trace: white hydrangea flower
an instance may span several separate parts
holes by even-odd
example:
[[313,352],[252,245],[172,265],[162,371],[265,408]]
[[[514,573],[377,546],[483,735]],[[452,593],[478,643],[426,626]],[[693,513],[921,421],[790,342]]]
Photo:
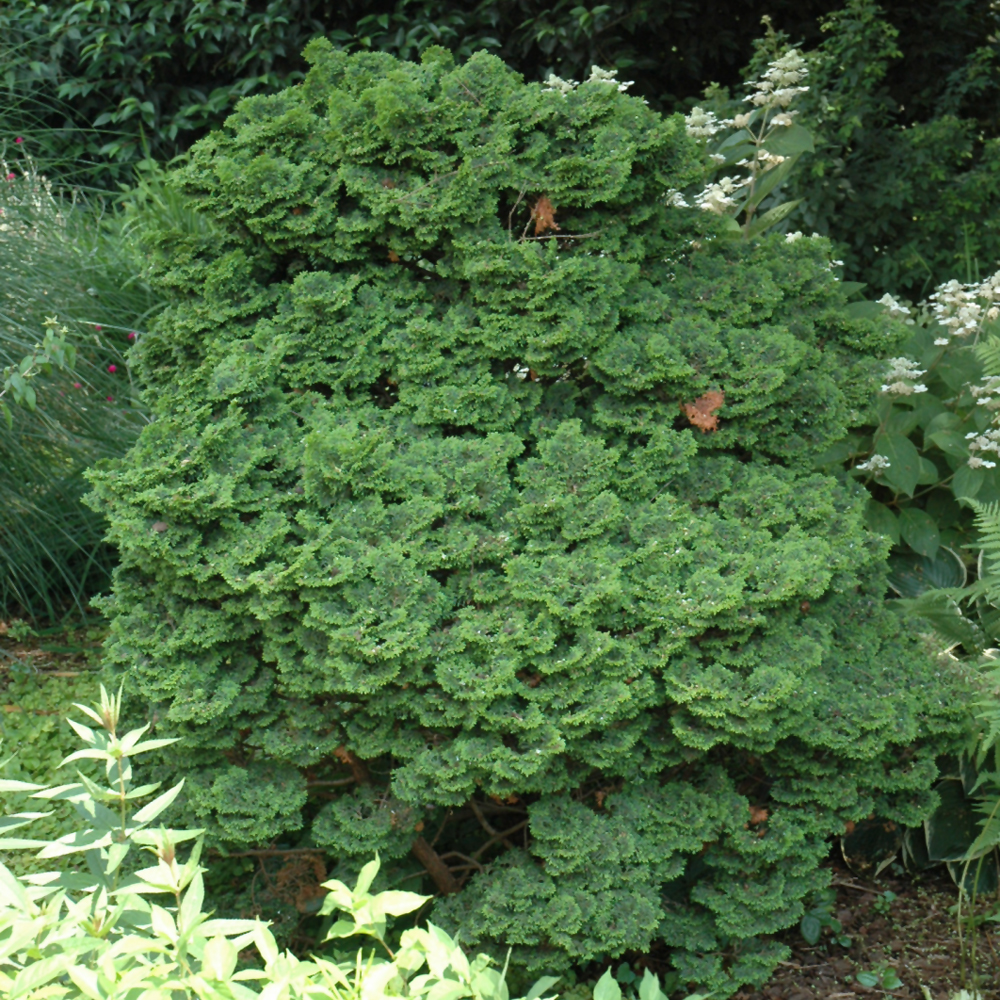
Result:
[[694,107],[689,114],[685,116],[685,123],[686,131],[689,136],[700,138],[709,138],[713,136],[724,127],[725,122],[720,122],[715,114],[700,107]]
[[865,462],[857,465],[856,469],[860,471],[870,471],[878,475],[881,471],[890,467],[891,463],[885,456],[878,454],[874,454]]
[[616,87],[619,92],[625,92],[628,88],[634,84],[634,81],[621,82],[616,79],[618,70],[605,70],[592,64],[590,77],[584,82],[591,83],[599,83],[610,84]]
[[892,383],[881,385],[881,392],[898,395],[904,395],[919,394],[928,391],[926,386],[922,384],[911,384],[900,380]]
[[[992,430],[981,434],[974,432],[966,435],[966,439],[970,442],[968,446],[971,455],[975,456],[976,452],[992,451],[1000,455],[1000,431]],[[975,468],[980,466],[971,466]]]
[[916,361],[903,357],[889,359],[890,367],[886,375],[887,379],[900,378],[916,379],[926,373],[926,371],[918,369]]
[[690,207],[680,191],[676,189],[669,189],[666,194],[666,205],[673,207],[686,208]]
[[910,315],[911,310],[900,303],[892,296],[887,292],[878,301],[879,304],[885,306],[890,316],[902,318]]
[[545,81],[546,86],[543,88],[543,92],[559,92],[565,96],[570,93],[579,85],[578,82],[571,80],[567,81],[551,72]]
[[991,461],[984,460],[976,456],[970,456],[967,463],[969,467],[974,469],[981,468],[986,468],[991,469],[996,467],[996,463]]
[[969,388],[971,395],[981,403],[989,402],[989,398],[1000,392],[1000,376],[988,376],[982,380],[982,384],[978,385],[969,384]]
[[756,156],[757,162],[763,164],[764,171],[772,169],[782,163],[786,158],[782,155],[769,153],[766,149],[758,149]]
[[808,72],[805,59],[796,49],[791,49],[778,59],[771,62],[760,80],[754,82],[755,92],[747,96],[745,100],[765,109],[786,108],[797,95],[808,91],[808,87],[800,86],[802,80],[807,76]]
[[794,231],[796,232],[787,233],[785,236],[785,243],[793,243],[804,237],[801,231]]
[[724,214],[725,210],[736,205],[736,200],[731,196],[738,192],[740,188],[750,183],[752,179],[727,176],[709,185],[695,197],[695,203],[698,207],[720,215]]
[[979,331],[984,314],[983,308],[978,299],[983,298],[990,302],[996,292],[998,274],[979,284],[973,283],[963,284],[954,279],[940,286],[929,298],[932,304],[932,310],[938,323],[948,331],[950,337],[966,337]]
[[916,362],[904,357],[890,359],[889,363],[890,367],[886,375],[887,383],[881,386],[881,392],[898,395],[908,395],[922,393],[928,391],[926,386],[915,382],[919,378],[927,372],[917,368]]

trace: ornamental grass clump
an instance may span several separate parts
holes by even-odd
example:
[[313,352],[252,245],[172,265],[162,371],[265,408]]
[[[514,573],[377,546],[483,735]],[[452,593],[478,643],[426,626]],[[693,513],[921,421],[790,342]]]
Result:
[[579,84],[533,85],[482,52],[458,67],[439,49],[417,66],[377,52],[351,56],[314,42],[306,81],[275,96],[244,100],[223,130],[198,143],[175,181],[214,223],[204,234],[161,234],[155,270],[174,300],[133,354],[154,418],[125,460],[102,465],[91,477],[122,559],[106,609],[112,623],[107,655],[149,702],[159,733],[186,739],[184,807],[215,843],[256,846],[306,844],[358,865],[374,851],[443,894],[432,916],[468,946],[513,950],[514,965],[551,971],[636,949],[665,948],[681,980],[725,993],[763,980],[786,951],[767,936],[800,920],[804,898],[823,885],[828,838],[871,812],[899,823],[917,823],[931,807],[936,755],[956,744],[962,693],[929,659],[911,629],[884,609],[886,541],[864,528],[864,493],[810,466],[865,404],[904,328],[886,316],[852,318],[823,239],[745,238],[711,213],[671,205],[673,194],[703,177],[699,150],[680,116],[663,119],[602,72]]

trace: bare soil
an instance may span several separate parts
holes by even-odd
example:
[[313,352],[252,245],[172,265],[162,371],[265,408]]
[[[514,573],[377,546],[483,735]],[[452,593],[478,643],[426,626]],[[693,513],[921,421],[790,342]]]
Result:
[[[832,883],[838,892],[834,913],[853,942],[847,949],[832,941],[829,930],[815,947],[807,944],[796,927],[781,936],[792,949],[792,955],[761,990],[739,992],[733,1000],[853,1000],[858,996],[883,996],[922,1000],[928,995],[935,1000],[948,1000],[962,987],[961,950],[953,907],[957,904],[957,889],[943,868],[933,869],[918,876],[883,876],[877,881],[862,879],[837,866]],[[977,965],[982,1000],[1000,1000],[1000,923],[982,922],[978,928]],[[894,969],[903,986],[894,990],[863,985],[857,981],[858,973]],[[978,917],[997,911],[997,901],[992,898],[977,906]],[[898,897],[888,904],[883,900],[887,889]],[[967,968],[967,988],[973,989]]]

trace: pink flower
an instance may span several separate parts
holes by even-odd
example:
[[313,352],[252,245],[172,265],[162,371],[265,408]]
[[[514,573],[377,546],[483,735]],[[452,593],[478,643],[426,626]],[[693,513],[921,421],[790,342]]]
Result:
[[107,367],[107,371],[112,374],[113,374],[117,371],[116,365],[112,364]]
[[131,331],[127,336],[127,339],[131,341],[135,339],[137,335],[135,331]]
[[22,137],[16,137],[15,140],[15,144],[22,144],[23,140]]
[[16,179],[16,175],[12,172],[8,174],[6,179],[9,181],[12,181]]
[[72,386],[76,389],[78,389],[82,388],[82,384],[78,382],[74,382]]
[[102,330],[102,326],[98,324],[94,324],[94,327],[95,331],[99,332]]
[[114,402],[114,398],[112,395],[108,395],[106,398],[109,403]]

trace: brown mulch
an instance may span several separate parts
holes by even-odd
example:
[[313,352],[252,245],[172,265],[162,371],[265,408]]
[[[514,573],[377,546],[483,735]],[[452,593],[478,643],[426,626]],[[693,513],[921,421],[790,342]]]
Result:
[[50,677],[77,677],[95,668],[100,652],[102,633],[96,630],[79,629],[72,631],[57,629],[45,630],[42,634],[23,637],[16,639],[9,634],[12,623],[0,620],[0,674],[16,671]]
[[[947,1000],[961,988],[960,953],[955,916],[950,911],[957,902],[956,888],[943,868],[933,869],[918,876],[893,877],[884,873],[877,881],[860,878],[841,867],[833,869],[837,899],[833,912],[853,942],[847,949],[834,942],[828,929],[818,945],[809,946],[795,927],[784,933],[781,939],[793,949],[791,957],[759,991],[739,991],[733,1000],[853,1000],[860,996],[880,996],[924,1000],[923,986],[934,1000]],[[1000,925],[986,922],[979,927],[978,960],[981,1000],[1000,1000]],[[904,985],[893,991],[857,983],[857,973],[892,968]],[[993,897],[976,908],[980,914],[995,910],[998,903]],[[881,897],[887,889],[898,897],[886,906]]]

